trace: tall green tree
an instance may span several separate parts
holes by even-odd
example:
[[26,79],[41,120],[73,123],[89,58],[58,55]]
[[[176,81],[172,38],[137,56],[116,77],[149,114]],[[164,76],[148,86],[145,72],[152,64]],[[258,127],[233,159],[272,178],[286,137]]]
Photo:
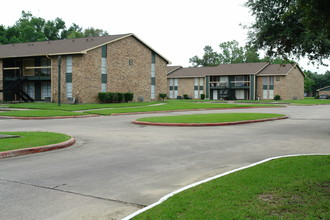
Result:
[[239,63],[256,62],[260,62],[259,54],[255,48],[249,47],[241,47],[237,41],[233,40],[234,41],[229,41],[221,43],[219,45],[220,52],[215,52],[211,46],[204,46],[204,54],[202,58],[198,57],[197,55],[189,59],[189,61],[194,67],[201,66],[215,66],[220,64]]
[[34,16],[31,12],[22,11],[21,17],[16,21],[14,25],[7,27],[0,25],[0,44],[16,43],[27,42],[42,41],[49,40],[55,40],[67,38],[92,37],[99,36],[104,36],[109,35],[107,32],[101,29],[91,28],[84,29],[78,25],[74,23],[67,29],[65,22],[61,18],[57,18],[54,20],[46,20],[42,18]]
[[307,56],[310,60],[322,62],[330,56],[330,0],[248,0],[245,4],[250,10],[253,16],[255,16],[255,22],[249,28],[249,44],[256,48],[266,50],[269,56],[281,56],[285,58],[292,56],[300,57]]
[[204,54],[202,58],[198,57],[197,55],[189,59],[189,62],[193,64],[194,67],[201,66],[215,66],[220,64],[219,54],[213,50],[214,49],[210,46],[205,46],[203,50],[204,50]]

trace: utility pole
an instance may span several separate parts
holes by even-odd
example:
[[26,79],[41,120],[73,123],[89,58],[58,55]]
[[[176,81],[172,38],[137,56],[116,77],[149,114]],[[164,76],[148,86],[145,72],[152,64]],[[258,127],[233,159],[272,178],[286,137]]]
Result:
[[61,56],[58,56],[58,106],[62,105],[61,104]]

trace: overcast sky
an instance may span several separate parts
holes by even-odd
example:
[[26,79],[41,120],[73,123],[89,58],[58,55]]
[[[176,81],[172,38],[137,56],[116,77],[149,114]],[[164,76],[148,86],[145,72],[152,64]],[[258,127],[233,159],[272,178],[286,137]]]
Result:
[[[110,34],[116,34],[133,33],[169,60],[175,65],[190,66],[189,62],[189,58],[195,55],[202,56],[204,46],[209,45],[218,50],[218,44],[226,41],[237,40],[242,47],[246,44],[247,32],[240,25],[249,25],[254,19],[249,13],[249,9],[243,6],[246,0],[168,0],[164,1],[150,0],[95,0],[91,1],[77,0],[59,0],[55,1],[33,0],[12,0],[3,2],[0,11],[0,23],[6,26],[13,25],[20,17],[22,10],[27,11],[31,11],[34,16],[41,17],[47,20],[54,20],[57,16],[66,22],[67,27],[74,23],[84,28],[91,27],[97,28],[105,30]],[[305,61],[301,60],[297,62],[302,68],[323,73],[329,68],[323,67],[318,69]]]

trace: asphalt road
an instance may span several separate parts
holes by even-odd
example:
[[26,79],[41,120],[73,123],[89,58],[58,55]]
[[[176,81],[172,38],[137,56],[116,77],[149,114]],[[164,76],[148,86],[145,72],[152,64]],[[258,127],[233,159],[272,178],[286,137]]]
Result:
[[65,133],[77,138],[77,143],[72,147],[60,150],[0,160],[0,219],[13,220],[23,219],[28,220],[49,219],[53,220],[64,219],[120,219],[142,207],[157,201],[164,195],[197,181],[274,156],[307,153],[330,153],[330,105],[322,106],[291,106],[283,108],[207,111],[153,114],[160,115],[203,114],[217,112],[256,112],[279,113],[288,115],[289,119],[251,124],[211,127],[165,127],[136,125],[130,122],[136,118],[150,116],[149,114],[124,116],[72,119],[42,120],[26,120],[0,119],[0,131],[47,131]]

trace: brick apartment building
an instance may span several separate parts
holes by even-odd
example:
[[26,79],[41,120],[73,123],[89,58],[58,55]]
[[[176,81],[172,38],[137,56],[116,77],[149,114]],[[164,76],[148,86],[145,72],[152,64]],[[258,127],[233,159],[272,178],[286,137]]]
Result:
[[226,64],[213,67],[197,67],[183,68],[180,66],[168,66],[168,82],[167,86],[168,90],[168,98],[175,98],[187,94],[190,98],[199,99],[203,93],[206,98],[214,100],[225,99],[236,100],[257,100],[255,99],[265,100],[274,99],[274,95],[280,95],[283,100],[300,99],[304,99],[304,74],[297,64],[271,64],[264,62],[252,63]]
[[[147,101],[157,99],[159,93],[166,93],[167,89],[166,81],[168,60],[154,50],[140,39],[133,34],[125,34],[100,37],[95,37],[24,43],[0,45],[0,100],[9,101],[23,100],[28,101],[51,100],[49,101],[57,102],[59,95],[58,91],[60,90],[61,102],[93,103],[98,101],[97,97],[99,92],[129,92],[134,93],[135,100],[140,97]],[[61,77],[58,81],[58,66],[59,57],[61,57]]]

